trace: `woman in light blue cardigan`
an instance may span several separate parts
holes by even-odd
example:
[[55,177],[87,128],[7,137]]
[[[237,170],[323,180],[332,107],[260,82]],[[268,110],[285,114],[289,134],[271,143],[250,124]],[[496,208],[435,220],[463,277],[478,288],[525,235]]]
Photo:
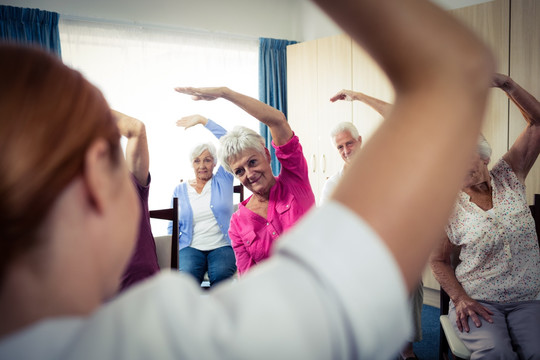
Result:
[[[220,166],[214,175],[213,170],[217,161],[215,146],[209,142],[196,146],[191,153],[191,159],[196,178],[180,184],[174,190],[173,197],[178,197],[179,211],[179,270],[193,275],[198,282],[202,282],[205,273],[207,271],[211,286],[234,275],[236,271],[236,261],[228,233],[231,216],[233,212],[233,176]],[[177,126],[188,128],[200,124],[204,126],[218,138],[226,134],[226,130],[213,121],[200,115],[192,115],[183,118],[177,122]],[[172,222],[168,229],[172,234]]]

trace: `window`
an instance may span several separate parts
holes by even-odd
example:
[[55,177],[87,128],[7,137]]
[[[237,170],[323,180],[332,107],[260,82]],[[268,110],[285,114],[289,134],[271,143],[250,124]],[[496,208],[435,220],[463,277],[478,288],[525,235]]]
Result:
[[[258,131],[259,123],[234,105],[222,99],[210,102],[192,100],[187,96],[174,92],[174,86],[226,86],[258,99],[258,39],[229,36],[218,34],[157,29],[126,25],[62,19],[59,23],[63,62],[76,69],[101,90],[112,108],[142,120],[147,128],[150,156],[150,169],[152,180],[149,203],[150,209],[169,207],[172,191],[181,179],[185,181],[195,177],[189,159],[190,148],[200,143],[212,141],[218,146],[217,140],[206,130],[199,126],[185,131],[175,125],[175,121],[186,115],[200,114],[212,119],[229,130],[238,125],[246,126]],[[159,221],[152,225],[156,234],[166,233],[166,225]]]

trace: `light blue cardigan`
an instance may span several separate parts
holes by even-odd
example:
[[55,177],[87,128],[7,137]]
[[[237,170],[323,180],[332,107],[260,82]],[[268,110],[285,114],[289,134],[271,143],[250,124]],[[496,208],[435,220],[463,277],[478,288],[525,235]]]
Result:
[[[234,177],[221,166],[219,166],[218,171],[212,176],[211,183],[211,197],[210,206],[225,239],[230,243],[230,239],[228,233],[230,221],[233,211],[233,185]],[[193,234],[193,212],[189,200],[187,190],[187,181],[176,186],[173,193],[173,198],[178,196],[179,214],[179,250],[191,245]],[[209,119],[206,128],[214,134],[218,139],[226,134],[226,130],[216,123]],[[172,235],[172,222],[170,222],[168,228],[168,233]],[[171,200],[171,208],[172,206],[172,198]]]

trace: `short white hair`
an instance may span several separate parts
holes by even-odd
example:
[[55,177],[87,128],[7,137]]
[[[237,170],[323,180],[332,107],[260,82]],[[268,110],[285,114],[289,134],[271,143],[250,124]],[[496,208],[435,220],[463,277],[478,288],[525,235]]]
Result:
[[216,164],[217,160],[216,151],[216,147],[211,143],[203,143],[193,147],[190,153],[190,159],[192,163],[197,157],[198,157],[206,150],[208,151],[213,159],[214,166]]
[[489,162],[491,158],[492,150],[490,146],[490,145],[482,133],[481,135],[480,133],[477,145],[477,151],[480,156],[481,159],[486,160]]
[[234,161],[243,151],[250,149],[257,151],[263,155],[266,155],[264,138],[253,130],[242,126],[236,126],[233,130],[228,132],[227,134],[220,138],[221,147],[218,156],[223,167],[230,173],[234,174],[230,166],[230,161]]
[[360,135],[355,125],[351,122],[340,122],[332,129],[330,135],[332,143],[335,147],[337,145],[335,141],[335,137],[339,134],[343,132],[349,132],[351,136],[355,139],[358,139]]

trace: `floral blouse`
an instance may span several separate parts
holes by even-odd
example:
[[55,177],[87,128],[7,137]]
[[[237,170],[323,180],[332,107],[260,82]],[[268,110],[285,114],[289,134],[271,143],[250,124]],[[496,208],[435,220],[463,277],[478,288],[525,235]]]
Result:
[[461,247],[460,262],[455,271],[456,276],[468,295],[474,299],[503,303],[532,300],[538,297],[540,290],[540,254],[534,220],[527,205],[525,187],[518,179],[508,164],[501,158],[490,172],[493,202],[493,208],[485,212],[472,202],[465,192],[460,193],[452,216],[446,229],[450,242]]

